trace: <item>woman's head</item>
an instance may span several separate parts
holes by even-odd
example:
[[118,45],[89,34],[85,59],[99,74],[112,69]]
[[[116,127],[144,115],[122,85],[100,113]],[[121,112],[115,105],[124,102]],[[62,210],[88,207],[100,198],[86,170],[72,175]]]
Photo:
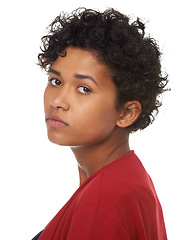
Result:
[[112,9],[108,9],[102,13],[96,11],[81,8],[76,10],[69,15],[63,13],[54,20],[50,26],[48,35],[42,38],[43,47],[42,48],[42,53],[38,55],[39,60],[39,64],[44,70],[48,71],[60,54],[64,52],[67,47],[71,46],[92,52],[96,57],[99,62],[106,65],[110,72],[111,77],[117,88],[116,108],[119,109],[127,102],[137,100],[141,105],[141,114],[133,124],[128,127],[128,131],[130,132],[147,127],[154,119],[154,114],[158,112],[158,109],[161,104],[157,98],[163,91],[167,83],[167,77],[162,76],[160,61],[160,51],[154,39],[145,36],[144,32],[145,28],[144,24],[138,19],[134,22],[130,23],[130,19],[126,16]]

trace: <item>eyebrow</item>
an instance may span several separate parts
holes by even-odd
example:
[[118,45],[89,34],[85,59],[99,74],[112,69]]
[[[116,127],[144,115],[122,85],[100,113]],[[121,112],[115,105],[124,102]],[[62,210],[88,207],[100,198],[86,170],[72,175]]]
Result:
[[55,75],[61,76],[60,72],[57,71],[51,68],[50,67],[49,72],[56,74]]
[[88,75],[79,74],[75,74],[74,77],[78,79],[88,79],[95,83],[97,85],[98,85],[94,78],[92,76]]
[[[76,74],[73,76],[77,79],[88,79],[95,83],[97,85],[98,85],[94,78],[93,77],[89,75],[80,74]],[[58,76],[61,76],[60,72],[57,71],[51,68],[50,67],[49,72],[50,72]]]

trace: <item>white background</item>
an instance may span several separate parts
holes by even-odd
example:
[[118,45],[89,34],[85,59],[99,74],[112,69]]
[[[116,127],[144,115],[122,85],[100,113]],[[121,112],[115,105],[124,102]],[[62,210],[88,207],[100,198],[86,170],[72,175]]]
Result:
[[41,38],[45,33],[45,29],[60,11],[71,11],[80,6],[102,10],[108,7],[112,7],[128,15],[139,17],[147,22],[147,32],[158,41],[164,54],[162,58],[163,68],[169,74],[171,91],[165,94],[163,98],[163,106],[154,124],[143,131],[133,134],[130,139],[131,147],[140,158],[152,178],[162,205],[169,240],[187,239],[186,235],[187,195],[186,138],[187,130],[186,123],[187,119],[186,82],[187,57],[186,10],[185,1],[143,0],[118,0],[97,0],[93,1],[83,0],[70,0],[66,1],[60,0],[37,0],[27,1],[21,0],[13,1],[6,1],[2,2],[0,18],[0,59],[1,63],[0,96],[0,135],[1,139],[0,152],[0,239],[7,240],[13,239],[29,240],[42,230],[45,226],[71,196],[78,186],[79,182],[76,161],[68,148],[56,146],[51,143],[47,139],[43,108],[43,92],[47,83],[47,76],[41,72],[36,64]]

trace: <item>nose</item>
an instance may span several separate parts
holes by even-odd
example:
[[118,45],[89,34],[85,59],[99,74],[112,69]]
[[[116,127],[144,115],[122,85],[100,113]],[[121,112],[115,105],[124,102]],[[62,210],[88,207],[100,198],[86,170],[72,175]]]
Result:
[[68,93],[65,89],[61,90],[63,89],[59,90],[54,96],[53,95],[50,101],[50,105],[54,108],[56,108],[60,109],[64,111],[68,111],[70,107],[69,103],[68,102]]

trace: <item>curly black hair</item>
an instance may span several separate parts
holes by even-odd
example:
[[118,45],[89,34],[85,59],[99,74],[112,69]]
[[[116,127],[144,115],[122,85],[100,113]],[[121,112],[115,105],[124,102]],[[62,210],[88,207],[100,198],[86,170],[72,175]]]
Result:
[[142,107],[142,111],[138,119],[132,125],[127,128],[129,132],[133,132],[139,129],[144,129],[155,120],[158,110],[162,103],[159,99],[160,94],[164,92],[168,79],[167,74],[163,75],[160,62],[161,58],[161,53],[158,45],[154,39],[149,37],[145,37],[145,25],[138,17],[136,21],[132,22],[130,18],[113,9],[108,9],[103,12],[99,12],[94,10],[82,8],[78,8],[70,14],[61,12],[50,25],[48,30],[48,34],[42,38],[42,52],[38,56],[39,64],[47,73],[52,64],[57,58],[61,52],[65,50],[69,46],[91,51],[96,53],[98,60],[108,66],[111,71],[112,78],[118,89],[118,96],[116,102],[116,108],[119,109],[126,102],[136,100],[140,102]]

